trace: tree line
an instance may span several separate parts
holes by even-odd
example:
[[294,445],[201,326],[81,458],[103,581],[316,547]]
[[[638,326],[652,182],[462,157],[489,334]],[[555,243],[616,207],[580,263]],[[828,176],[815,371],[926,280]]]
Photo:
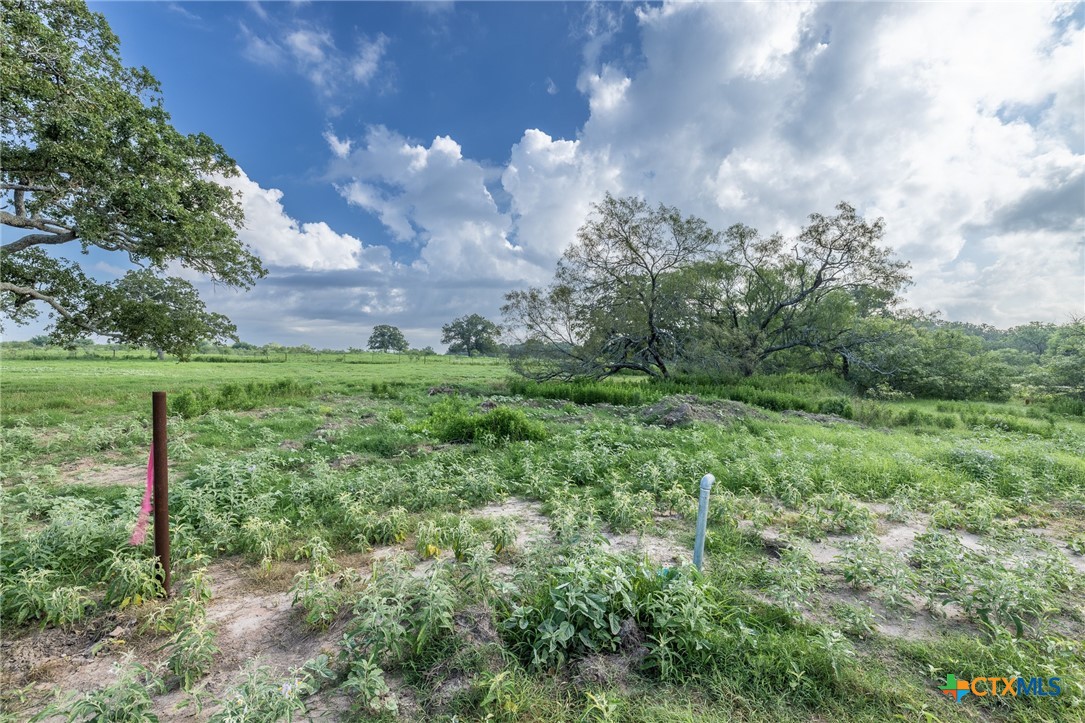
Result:
[[683,215],[677,208],[608,195],[594,209],[558,263],[553,281],[548,286],[509,292],[502,310],[509,329],[517,338],[512,361],[520,374],[536,380],[599,379],[630,371],[662,380],[684,375],[711,378],[791,371],[835,371],[862,389],[946,398],[1006,398],[1015,382],[1078,398],[1085,397],[1085,324],[1079,319],[1060,326],[1035,322],[1001,332],[991,327],[941,321],[937,315],[905,307],[900,294],[909,283],[908,264],[883,245],[884,220],[864,220],[849,203],[840,202],[834,215],[813,214],[796,236],[768,235],[738,223],[719,233],[698,218]]

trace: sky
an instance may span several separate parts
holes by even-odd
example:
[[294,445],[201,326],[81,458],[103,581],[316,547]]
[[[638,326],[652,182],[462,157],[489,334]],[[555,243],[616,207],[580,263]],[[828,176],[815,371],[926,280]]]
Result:
[[[886,223],[885,244],[913,265],[905,302],[952,319],[1007,327],[1033,320],[1064,322],[1085,312],[1085,9],[1082,3],[795,3],[747,4],[219,2],[175,3],[91,3],[118,34],[125,63],[146,66],[162,83],[165,105],[180,131],[210,134],[239,163],[240,176],[225,181],[239,192],[247,220],[239,236],[263,259],[270,273],[249,292],[238,293],[195,278],[210,309],[230,316],[244,341],[333,348],[362,347],[375,324],[398,325],[412,346],[442,348],[440,326],[472,312],[497,320],[505,292],[549,282],[562,252],[603,194],[637,195],[703,218],[718,231],[740,222],[766,233],[796,234],[811,213],[831,214],[841,200]],[[83,263],[100,280],[114,278],[129,267],[117,256],[95,251]]]

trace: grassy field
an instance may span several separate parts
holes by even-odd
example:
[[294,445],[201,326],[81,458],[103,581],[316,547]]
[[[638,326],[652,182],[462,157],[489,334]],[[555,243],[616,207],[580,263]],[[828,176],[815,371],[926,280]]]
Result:
[[[42,711],[58,720],[273,720],[311,716],[319,720],[856,721],[1085,721],[1085,423],[1031,405],[856,400],[829,378],[795,377],[720,385],[644,386],[635,381],[568,387],[514,383],[501,362],[440,358],[426,362],[354,355],[259,363],[54,360],[3,361],[2,699],[6,719],[23,721]],[[149,436],[149,391],[169,391],[174,596],[161,602],[149,544],[127,545],[141,497]],[[715,475],[704,574],[689,566],[698,479]],[[958,703],[940,692],[950,674],[975,690]],[[1043,679],[1045,696],[1009,681]]]

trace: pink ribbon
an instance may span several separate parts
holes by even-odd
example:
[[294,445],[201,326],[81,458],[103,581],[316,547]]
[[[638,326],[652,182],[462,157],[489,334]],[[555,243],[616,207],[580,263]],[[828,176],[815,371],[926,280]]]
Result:
[[135,528],[129,542],[132,545],[138,545],[144,542],[147,528],[152,507],[151,500],[152,496],[154,472],[153,465],[153,444],[149,453],[146,478],[146,487]]

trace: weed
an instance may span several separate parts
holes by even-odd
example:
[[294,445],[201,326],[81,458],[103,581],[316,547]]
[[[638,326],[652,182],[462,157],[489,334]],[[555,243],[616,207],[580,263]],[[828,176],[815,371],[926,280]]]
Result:
[[118,679],[112,684],[59,704],[47,707],[36,719],[41,719],[51,716],[66,716],[69,722],[78,720],[99,723],[157,723],[158,719],[153,712],[154,705],[153,694],[165,691],[162,679],[151,670],[131,660],[130,655],[118,666]]
[[582,718],[584,722],[599,723],[614,723],[620,719],[621,707],[617,701],[610,698],[606,692],[594,693],[586,690],[585,695],[587,701]]
[[655,499],[653,495],[645,491],[631,493],[626,486],[616,486],[613,490],[610,504],[604,508],[603,516],[615,532],[625,532],[633,529],[642,532],[653,524],[653,517],[656,507]]
[[109,581],[106,591],[106,603],[118,606],[122,610],[130,606],[139,606],[146,601],[165,595],[160,576],[161,572],[156,557],[137,557],[114,551],[106,568],[106,576]]
[[141,621],[138,629],[141,633],[149,630],[158,633],[174,634],[186,626],[205,619],[207,602],[211,599],[211,587],[204,568],[197,568],[181,586],[179,590],[169,601],[157,606]]
[[196,618],[177,630],[174,634],[159,650],[166,652],[166,667],[170,672],[179,677],[181,686],[186,691],[190,689],[193,683],[209,672],[219,648],[215,644],[215,633],[208,626],[204,618]]
[[343,601],[343,595],[334,581],[328,579],[324,570],[317,568],[302,571],[296,574],[290,591],[292,595],[292,605],[300,605],[305,611],[305,623],[311,627],[325,630],[337,616]]
[[407,512],[403,507],[395,506],[381,513],[366,508],[360,503],[350,503],[348,510],[348,516],[356,532],[357,539],[365,546],[400,543],[406,538],[409,528],[409,520]]
[[523,702],[523,697],[517,680],[511,676],[509,671],[502,671],[497,673],[487,673],[482,676],[476,685],[483,695],[479,707],[487,720],[504,721],[515,721],[519,719]]
[[24,570],[17,572],[9,588],[4,591],[3,602],[6,616],[12,618],[17,626],[29,621],[40,620],[42,628],[51,625],[69,628],[84,617],[86,609],[93,604],[86,594],[88,588],[81,586],[55,586],[56,572],[49,570]]
[[294,560],[305,559],[309,561],[309,569],[314,575],[325,576],[335,572],[337,566],[331,554],[331,549],[326,541],[320,536],[315,536],[297,550]]
[[222,706],[220,710],[208,718],[209,723],[257,723],[261,721],[293,721],[295,716],[306,713],[305,698],[319,688],[319,681],[304,668],[295,672],[283,681],[274,678],[270,667],[258,665],[255,660],[244,668],[242,681],[225,692],[221,700]]
[[874,633],[876,629],[876,616],[868,606],[843,603],[837,603],[832,606],[832,611],[837,620],[841,623],[841,630],[860,639],[865,639]]
[[767,593],[793,618],[800,618],[802,606],[809,601],[811,594],[817,585],[817,565],[807,550],[801,547],[788,547],[781,552],[778,565],[765,567],[764,574],[767,584]]
[[398,704],[395,697],[391,692],[384,678],[384,671],[370,658],[362,658],[351,662],[349,671],[342,687],[357,696],[357,700],[361,707],[373,713],[388,712],[394,714],[398,712]]
[[444,542],[443,531],[431,520],[426,520],[419,523],[416,533],[416,550],[419,556],[423,559],[433,557],[437,557],[441,552],[441,546]]
[[500,555],[515,543],[517,536],[517,532],[515,522],[509,519],[503,519],[490,530],[490,539],[493,546],[493,551],[495,555]]

